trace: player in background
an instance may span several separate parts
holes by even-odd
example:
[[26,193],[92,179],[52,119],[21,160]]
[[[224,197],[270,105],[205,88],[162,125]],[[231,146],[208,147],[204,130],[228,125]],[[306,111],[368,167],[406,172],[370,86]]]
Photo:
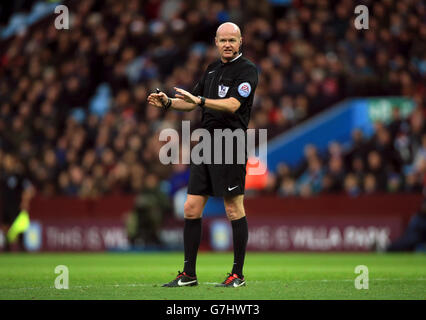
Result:
[[29,213],[30,199],[35,195],[35,190],[31,183],[25,176],[25,170],[23,164],[17,156],[11,153],[6,153],[0,160],[0,205],[1,227],[4,237],[4,250],[9,251],[13,243],[18,240],[20,250],[24,251],[23,234],[29,226]]

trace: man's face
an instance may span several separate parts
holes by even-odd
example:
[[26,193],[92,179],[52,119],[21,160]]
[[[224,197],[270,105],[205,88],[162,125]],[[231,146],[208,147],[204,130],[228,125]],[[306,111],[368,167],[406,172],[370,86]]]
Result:
[[216,46],[218,49],[221,58],[223,62],[229,61],[236,57],[239,53],[239,51],[242,41],[241,36],[237,32],[233,31],[226,31],[226,30],[217,34],[215,41]]

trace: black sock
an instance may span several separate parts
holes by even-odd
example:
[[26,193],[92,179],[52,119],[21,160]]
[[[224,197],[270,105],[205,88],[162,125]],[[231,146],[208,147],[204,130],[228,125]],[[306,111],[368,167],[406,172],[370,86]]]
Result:
[[192,277],[196,275],[196,261],[199,245],[200,245],[202,229],[202,218],[197,219],[185,219],[184,230],[184,254],[185,258],[184,265],[184,271],[187,275]]
[[236,274],[241,277],[243,276],[243,269],[246,247],[248,240],[248,229],[247,220],[245,216],[237,220],[232,220],[231,222],[233,233],[234,258],[234,262],[232,272],[232,274]]

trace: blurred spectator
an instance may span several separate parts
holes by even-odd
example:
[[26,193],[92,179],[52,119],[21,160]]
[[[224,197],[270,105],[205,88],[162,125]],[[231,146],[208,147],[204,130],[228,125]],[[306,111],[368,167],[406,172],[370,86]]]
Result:
[[364,180],[358,180],[355,174],[350,173],[345,177],[344,184],[344,189],[347,195],[354,197],[358,196],[361,193],[360,182]]
[[304,172],[307,170],[309,162],[312,159],[317,159],[319,156],[318,151],[315,145],[311,144],[307,144],[304,148],[304,160],[299,164],[295,170],[295,176],[299,176]]
[[[378,151],[374,150],[368,153],[367,158],[367,171],[368,181],[372,181],[372,177],[374,178],[375,184],[374,190],[375,189],[382,191],[386,191],[387,181],[387,177],[383,161],[383,158]],[[372,185],[372,182],[368,182],[369,185]]]
[[343,188],[345,173],[343,159],[339,156],[334,156],[330,158],[324,179],[327,177],[325,187],[323,183],[323,191],[333,193],[340,192]]
[[296,186],[296,182],[293,178],[289,177],[285,177],[281,182],[281,183],[278,190],[278,195],[281,196],[285,197],[290,196],[296,196],[297,194]]
[[308,196],[319,193],[322,189],[322,184],[324,175],[324,171],[322,167],[321,160],[316,157],[312,157],[308,162],[308,167],[297,180],[297,187],[299,191],[302,196]]
[[366,195],[375,193],[380,190],[378,184],[375,174],[369,173],[364,177],[363,184],[363,190]]

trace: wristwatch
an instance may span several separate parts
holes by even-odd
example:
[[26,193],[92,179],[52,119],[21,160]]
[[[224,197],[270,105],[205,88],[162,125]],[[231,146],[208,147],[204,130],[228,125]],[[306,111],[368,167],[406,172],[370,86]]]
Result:
[[164,110],[168,110],[172,104],[172,101],[169,97],[168,100],[166,104],[163,104],[163,107],[166,109]]
[[[165,103],[160,99],[162,105],[165,110],[168,110],[170,107],[172,103],[172,100],[169,98],[168,98],[166,103]],[[156,88],[156,92],[157,94],[161,92],[162,91],[158,88]]]
[[202,96],[198,96],[199,99],[200,97],[200,103],[198,104],[200,107],[204,107],[206,98]]

